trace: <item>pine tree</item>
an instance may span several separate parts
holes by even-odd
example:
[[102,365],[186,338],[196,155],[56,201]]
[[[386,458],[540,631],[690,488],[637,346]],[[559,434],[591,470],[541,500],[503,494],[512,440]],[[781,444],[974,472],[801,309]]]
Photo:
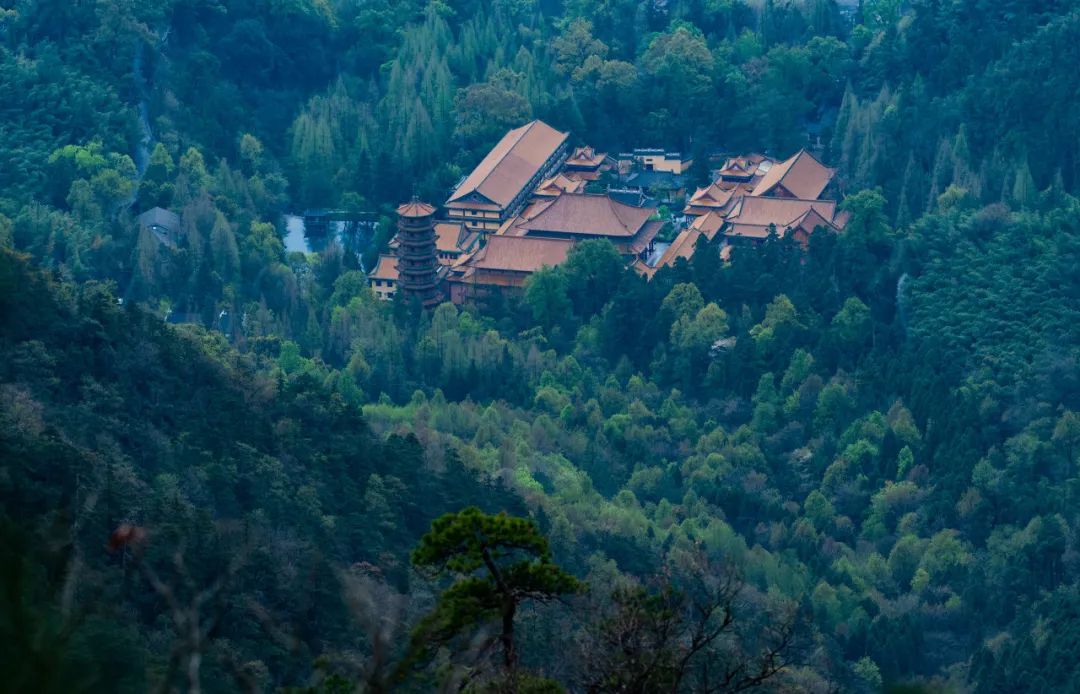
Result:
[[1031,209],[1036,204],[1038,197],[1038,190],[1035,182],[1026,156],[1024,155],[1016,169],[1011,198],[1016,206],[1023,210]]
[[953,151],[948,139],[943,138],[940,142],[932,173],[926,206],[921,212],[933,209],[936,204],[938,198],[947,186],[952,182],[953,168]]
[[849,140],[849,128],[857,107],[857,98],[854,93],[852,85],[849,80],[846,86],[838,113],[829,147],[830,158],[839,163],[841,169],[850,175],[850,152],[846,146]]
[[456,581],[440,595],[434,611],[425,618],[414,632],[412,641],[413,651],[419,654],[492,620],[498,622],[504,669],[513,671],[517,663],[515,620],[518,608],[526,601],[544,602],[581,589],[581,584],[552,561],[548,542],[534,522],[502,513],[492,516],[471,507],[436,519],[412,554],[412,564],[436,577],[451,576]]
[[224,282],[228,283],[237,276],[239,269],[239,251],[232,227],[223,214],[218,213],[210,236],[210,245],[215,269]]
[[959,129],[952,146],[953,169],[953,184],[963,188],[977,198],[981,196],[980,182],[972,167],[972,157],[968,142],[966,126],[962,124]]
[[894,225],[896,229],[904,229],[913,219],[910,207],[909,198],[913,193],[913,189],[915,185],[916,165],[914,153],[910,153],[907,165],[905,170],[897,204],[897,211]]

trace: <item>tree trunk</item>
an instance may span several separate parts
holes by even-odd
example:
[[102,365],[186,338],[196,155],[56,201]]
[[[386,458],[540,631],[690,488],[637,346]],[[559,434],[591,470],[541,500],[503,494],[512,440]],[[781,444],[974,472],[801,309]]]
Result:
[[188,694],[200,694],[201,690],[200,682],[201,654],[201,638],[198,614],[193,607],[193,613],[190,618],[189,638],[190,642],[188,645],[191,649],[188,659],[186,670],[188,682]]
[[187,666],[188,694],[197,694],[201,691],[199,671],[201,664],[201,652],[195,651],[189,655]]
[[516,664],[516,654],[514,640],[514,618],[516,610],[516,602],[513,597],[507,596],[503,598],[502,613],[502,630],[501,639],[503,647],[504,665],[508,671],[512,671]]

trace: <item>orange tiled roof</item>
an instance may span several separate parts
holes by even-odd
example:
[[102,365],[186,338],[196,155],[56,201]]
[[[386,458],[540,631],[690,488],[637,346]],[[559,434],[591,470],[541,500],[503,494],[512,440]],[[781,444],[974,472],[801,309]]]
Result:
[[565,261],[573,242],[569,240],[531,237],[500,236],[490,236],[485,245],[459,264],[475,269],[532,273],[544,266],[555,266]]
[[656,265],[658,268],[666,266],[673,265],[677,259],[682,258],[689,260],[693,254],[698,240],[702,236],[702,232],[692,227],[688,227],[679,233],[658,261]]
[[688,202],[688,206],[715,207],[722,207],[730,201],[737,188],[733,186],[722,186],[719,182],[715,182],[706,187],[697,189]]
[[[772,198],[745,196],[738,201],[727,216],[725,234],[755,238],[764,238],[768,236],[770,226],[775,226],[778,233],[783,234],[786,229],[803,228],[808,232],[821,225],[837,228],[835,223],[837,202],[825,200],[808,200],[785,198]],[[815,223],[819,218],[823,223]]]
[[496,212],[503,212],[504,206],[493,203],[480,201],[474,199],[466,201],[462,200],[452,201],[448,201],[444,206],[450,209],[457,209],[474,210]]
[[431,205],[414,199],[411,201],[398,206],[396,210],[397,215],[403,217],[411,217],[413,218],[431,216],[435,213],[435,208]]
[[622,252],[636,255],[645,251],[658,234],[663,227],[664,222],[660,220],[648,220],[638,233],[626,243],[617,243],[616,246]]
[[711,211],[696,218],[690,227],[701,233],[705,234],[708,239],[712,240],[716,234],[722,227],[725,222],[725,217],[717,211]]
[[523,222],[534,218],[552,204],[555,198],[541,198],[530,202],[518,216],[510,219],[503,223],[497,231],[496,235],[517,236],[523,236],[527,234],[527,229],[520,226]]
[[606,153],[598,153],[590,146],[585,146],[576,148],[566,162],[567,165],[574,166],[591,167],[589,168],[599,167],[607,157]]
[[533,176],[539,172],[545,163],[566,141],[568,133],[558,131],[538,119],[508,132],[455,190],[446,204],[459,203],[466,197],[475,193],[487,201],[501,208],[508,206]]
[[544,180],[536,187],[535,195],[543,197],[555,197],[565,192],[574,193],[583,191],[586,185],[585,181],[579,178],[572,178],[560,173],[552,177]]
[[816,209],[810,209],[798,219],[788,226],[793,229],[800,228],[809,233],[818,227],[837,228],[831,220],[827,219]]
[[549,232],[590,236],[632,237],[639,233],[657,209],[646,207],[635,207],[618,202],[606,195],[565,193],[541,208],[539,203],[531,217],[524,215],[516,227],[525,231]]
[[796,155],[781,163],[773,165],[757,184],[752,192],[752,196],[767,196],[774,192],[780,185],[798,199],[817,199],[825,189],[835,174],[835,170],[825,166],[805,150],[800,150]]
[[518,217],[518,221],[522,221],[531,220],[548,208],[554,201],[550,199],[546,199],[542,200],[537,200],[526,207]]
[[475,236],[463,223],[442,221],[435,224],[436,244],[438,250],[442,252],[452,252],[466,249]]
[[778,227],[792,223],[811,209],[817,210],[824,217],[830,221],[835,217],[837,205],[836,201],[826,200],[786,198],[772,198],[745,196],[737,201],[727,216],[728,221],[754,225],[763,225],[776,224]]
[[777,162],[766,156],[755,153],[746,155],[728,158],[719,173],[724,176],[741,178],[763,176],[771,166]]
[[[519,236],[524,234],[514,226],[523,217],[519,216],[517,217],[512,217],[503,222],[493,235]],[[533,207],[531,205],[526,208],[526,212]]]
[[375,279],[396,281],[399,277],[398,266],[398,260],[396,256],[381,254],[375,268],[368,275],[369,279]]
[[748,178],[753,176],[753,172],[748,170],[741,165],[741,163],[734,160],[729,160],[724,167],[719,173],[721,177],[742,178]]
[[753,180],[736,182],[719,179],[706,187],[698,189],[688,200],[684,210],[684,214],[696,216],[705,214],[711,210],[726,212],[740,197],[750,193],[755,185]]

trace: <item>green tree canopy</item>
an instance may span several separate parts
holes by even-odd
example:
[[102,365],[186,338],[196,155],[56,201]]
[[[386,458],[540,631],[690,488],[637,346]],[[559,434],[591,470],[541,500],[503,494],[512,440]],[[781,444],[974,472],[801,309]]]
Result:
[[514,621],[518,607],[525,601],[545,602],[582,589],[580,582],[553,562],[548,541],[531,520],[510,516],[504,512],[496,515],[485,514],[476,507],[469,507],[459,512],[446,514],[432,523],[431,530],[423,536],[412,554],[412,564],[435,577],[451,577],[455,580],[439,597],[435,610],[424,619],[414,632],[413,647],[423,651],[431,644],[448,641],[487,622],[498,620],[504,667],[508,670],[515,668],[517,657],[514,635]]
[[534,318],[539,324],[549,329],[567,319],[570,313],[571,305],[567,292],[567,282],[562,272],[558,268],[544,267],[527,278],[525,289],[525,299],[531,310]]

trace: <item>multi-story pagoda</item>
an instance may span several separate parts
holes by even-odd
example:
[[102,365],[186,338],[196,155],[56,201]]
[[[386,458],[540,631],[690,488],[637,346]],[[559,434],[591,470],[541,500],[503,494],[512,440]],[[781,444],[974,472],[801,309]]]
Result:
[[409,202],[397,207],[398,275],[397,289],[406,301],[418,300],[424,308],[432,308],[443,300],[439,288],[436,236],[434,225],[435,207],[414,198]]

